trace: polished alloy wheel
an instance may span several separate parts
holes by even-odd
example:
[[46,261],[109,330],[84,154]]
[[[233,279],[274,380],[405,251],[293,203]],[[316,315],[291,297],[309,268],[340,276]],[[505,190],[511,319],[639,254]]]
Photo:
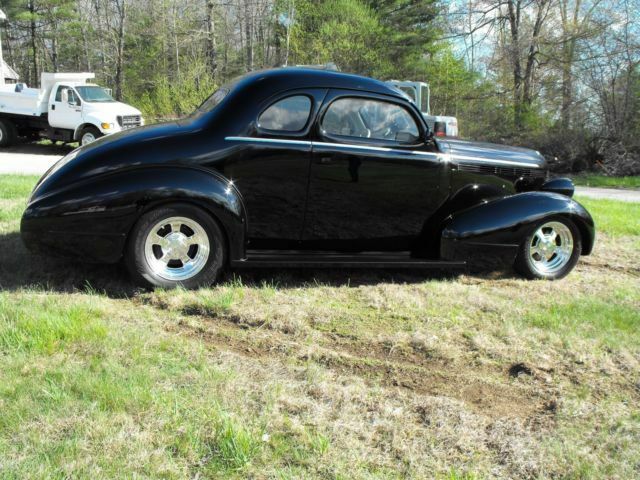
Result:
[[532,268],[542,275],[552,275],[563,269],[571,259],[573,253],[574,245],[573,236],[571,231],[564,223],[553,221],[544,224],[536,230],[531,239],[529,247],[529,256]]
[[187,280],[198,274],[205,266],[210,254],[210,240],[205,230],[197,221],[184,217],[171,217],[158,222],[150,229],[145,242],[144,252],[147,263],[154,274],[166,280],[177,281]]
[[91,132],[87,132],[82,135],[81,141],[81,145],[87,145],[95,141],[96,139],[95,135]]

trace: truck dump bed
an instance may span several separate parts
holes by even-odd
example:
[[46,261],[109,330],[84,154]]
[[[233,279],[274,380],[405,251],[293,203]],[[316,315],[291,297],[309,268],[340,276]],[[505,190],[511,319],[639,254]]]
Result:
[[48,112],[48,103],[51,91],[55,84],[67,82],[72,83],[86,83],[86,81],[95,77],[94,73],[42,73],[41,78],[41,89],[29,88],[24,84],[12,84],[0,86],[0,113],[34,116],[39,116]]

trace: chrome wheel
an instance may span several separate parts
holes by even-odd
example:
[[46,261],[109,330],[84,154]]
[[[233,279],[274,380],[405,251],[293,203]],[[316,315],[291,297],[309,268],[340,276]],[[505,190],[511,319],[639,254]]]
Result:
[[535,231],[531,239],[529,246],[529,258],[531,266],[535,271],[542,275],[552,275],[562,270],[569,262],[572,256],[574,247],[574,242],[572,232],[564,223],[553,221],[544,224]]
[[87,145],[95,141],[96,139],[95,135],[91,132],[87,132],[82,135],[81,141],[81,145]]
[[210,240],[205,230],[197,221],[184,217],[171,217],[158,222],[150,229],[145,241],[144,252],[146,261],[154,274],[166,280],[175,281],[182,281],[190,279],[199,273],[205,266],[210,254]]

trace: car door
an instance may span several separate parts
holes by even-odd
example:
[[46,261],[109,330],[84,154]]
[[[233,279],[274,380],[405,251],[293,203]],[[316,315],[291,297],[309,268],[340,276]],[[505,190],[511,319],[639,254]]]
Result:
[[427,140],[426,127],[417,109],[405,101],[391,97],[332,89],[326,98],[316,124],[317,137],[313,142],[306,222],[303,237],[306,246],[334,250],[404,251],[413,249],[429,217],[443,202],[448,194],[447,169],[432,143]]
[[82,118],[82,112],[81,101],[77,93],[73,89],[68,86],[60,85],[57,90],[49,114],[49,122],[52,127],[68,129],[74,129],[81,124]]
[[223,168],[223,174],[232,180],[241,193],[248,217],[248,249],[299,248],[304,221],[311,154],[311,142],[309,136],[314,117],[327,90],[311,90],[286,92],[269,99],[259,108],[247,135],[239,137],[227,137],[228,141],[237,144],[234,154],[229,157]]

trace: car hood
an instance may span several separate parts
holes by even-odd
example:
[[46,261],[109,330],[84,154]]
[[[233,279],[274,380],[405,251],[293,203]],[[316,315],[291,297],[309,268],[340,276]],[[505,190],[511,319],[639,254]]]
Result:
[[119,115],[141,115],[140,111],[130,105],[120,102],[85,102],[88,111],[100,111],[101,113],[108,114],[116,116]]
[[470,161],[477,163],[486,160],[489,165],[504,164],[504,166],[519,166],[535,168],[546,168],[546,162],[543,156],[537,151],[531,149],[481,142],[476,142],[452,138],[446,138],[442,139],[436,139],[436,142],[442,152],[450,155],[452,161]]

